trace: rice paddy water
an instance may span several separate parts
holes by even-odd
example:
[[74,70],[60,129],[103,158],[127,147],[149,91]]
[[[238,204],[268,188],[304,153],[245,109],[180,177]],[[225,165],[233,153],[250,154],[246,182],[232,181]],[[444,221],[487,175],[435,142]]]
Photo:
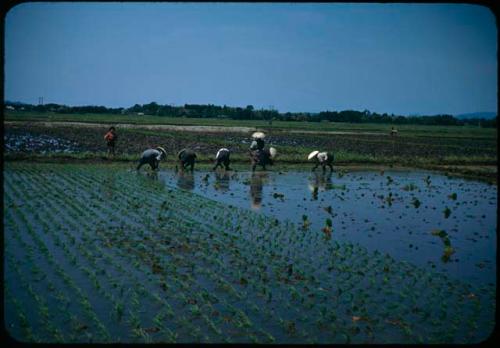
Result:
[[15,339],[31,342],[97,342],[370,343],[474,343],[488,338],[495,325],[496,186],[421,172],[367,172],[335,173],[331,176],[306,172],[228,173],[197,172],[181,175],[167,171],[138,173],[120,166],[31,164],[7,163],[4,169],[4,307],[6,328]]

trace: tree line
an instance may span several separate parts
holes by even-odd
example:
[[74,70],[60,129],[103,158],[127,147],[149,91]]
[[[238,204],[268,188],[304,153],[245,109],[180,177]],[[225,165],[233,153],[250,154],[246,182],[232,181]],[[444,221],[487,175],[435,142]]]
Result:
[[484,127],[496,127],[498,115],[493,119],[476,118],[460,119],[448,114],[413,116],[404,116],[385,113],[381,114],[367,110],[361,111],[354,110],[332,111],[323,111],[318,113],[298,112],[289,112],[281,113],[273,109],[255,109],[251,104],[244,107],[221,106],[210,104],[186,104],[182,106],[164,105],[153,102],[146,104],[136,104],[129,108],[110,108],[103,106],[70,106],[51,103],[39,105],[26,104],[22,103],[5,102],[5,108],[12,110],[19,110],[41,112],[50,112],[66,114],[131,114],[136,115],[140,114],[161,116],[199,118],[223,118],[239,120],[264,120],[270,123],[275,120],[284,121],[296,121],[319,122],[324,121],[354,123],[382,123],[399,125],[403,124],[426,125],[472,125]]

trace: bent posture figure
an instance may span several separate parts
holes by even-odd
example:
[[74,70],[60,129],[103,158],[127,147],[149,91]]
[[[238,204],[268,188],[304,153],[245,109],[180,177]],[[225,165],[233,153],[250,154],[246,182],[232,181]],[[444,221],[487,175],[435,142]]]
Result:
[[178,153],[178,157],[181,167],[182,171],[183,170],[190,166],[190,170],[192,171],[194,170],[194,166],[195,160],[197,156],[196,156],[195,152],[189,149],[183,149]]
[[226,148],[221,148],[217,153],[215,159],[216,159],[216,163],[214,167],[213,166],[213,170],[218,169],[216,168],[220,166],[222,167],[224,166],[226,170],[230,170],[229,166],[230,162],[230,151]]
[[273,165],[274,163],[274,159],[276,156],[277,152],[275,148],[271,147],[269,149],[255,150],[250,152],[251,161],[252,165],[252,172],[255,171],[257,165],[258,165],[262,166],[263,170],[266,170],[266,165]]
[[318,166],[321,165],[324,173],[326,168],[324,168],[328,165],[330,167],[330,171],[333,171],[333,167],[332,165],[334,158],[333,154],[329,152],[324,152],[314,151],[308,155],[308,160],[310,160],[314,159],[316,163],[312,170],[313,171],[315,171]]
[[161,147],[157,147],[156,149],[148,149],[143,152],[139,161],[139,163],[136,169],[138,170],[145,164],[149,164],[153,170],[155,170],[159,168],[159,162],[164,159],[165,159],[167,155],[165,149]]

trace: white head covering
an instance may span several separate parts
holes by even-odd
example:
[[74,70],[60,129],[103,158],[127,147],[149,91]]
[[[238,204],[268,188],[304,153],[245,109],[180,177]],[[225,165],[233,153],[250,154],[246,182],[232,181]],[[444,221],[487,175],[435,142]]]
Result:
[[320,151],[315,151],[311,152],[308,156],[308,160],[310,160],[316,156],[319,152]]
[[216,159],[218,159],[221,153],[224,152],[228,152],[230,151],[226,148],[223,148],[219,149],[216,155]]
[[265,134],[263,132],[257,131],[252,134],[252,138],[257,139],[263,139],[265,138]]
[[161,157],[161,152],[165,158],[167,155],[167,154],[166,150],[162,147],[159,147],[159,146],[155,149],[159,151],[160,151],[160,156],[158,156],[158,159],[162,158]]

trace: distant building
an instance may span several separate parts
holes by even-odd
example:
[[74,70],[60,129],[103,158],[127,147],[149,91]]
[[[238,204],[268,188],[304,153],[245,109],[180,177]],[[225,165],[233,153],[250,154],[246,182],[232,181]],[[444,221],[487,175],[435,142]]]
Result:
[[9,105],[7,105],[6,108],[8,110],[15,110],[15,108],[13,106]]
[[145,114],[142,112],[138,112],[137,115],[142,116]]

